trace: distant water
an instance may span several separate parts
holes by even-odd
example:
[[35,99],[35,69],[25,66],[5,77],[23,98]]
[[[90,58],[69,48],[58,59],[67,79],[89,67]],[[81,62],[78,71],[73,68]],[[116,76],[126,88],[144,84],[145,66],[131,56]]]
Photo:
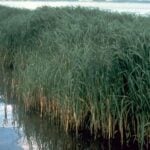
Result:
[[77,2],[63,1],[52,2],[48,1],[24,1],[26,2],[20,1],[0,1],[0,5],[3,5],[11,7],[22,8],[31,9],[31,10],[35,9],[39,7],[45,6],[56,7],[67,7],[65,6],[74,7],[78,7],[76,6],[85,7],[94,8],[98,8],[102,10],[112,11],[113,12],[117,12],[121,13],[122,12],[133,13],[143,15],[150,15],[150,3],[146,2],[145,3],[139,2],[140,3],[134,2],[131,3],[127,2],[120,3],[118,2],[90,2],[84,1],[86,2],[81,1]]

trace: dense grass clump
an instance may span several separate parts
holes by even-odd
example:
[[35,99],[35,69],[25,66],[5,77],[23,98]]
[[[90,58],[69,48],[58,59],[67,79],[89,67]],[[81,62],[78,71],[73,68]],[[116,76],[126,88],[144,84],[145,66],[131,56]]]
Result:
[[75,130],[78,134],[84,130],[88,130],[96,136],[99,135],[104,138],[109,139],[119,138],[121,143],[129,144],[130,142],[138,141],[142,148],[145,143],[149,144],[150,136],[150,27],[150,17],[145,18],[138,16],[123,14],[103,12],[98,10],[91,10],[83,8],[47,8],[49,7],[40,8],[34,11],[14,9],[4,7],[0,7],[0,49],[1,67],[12,69],[13,76],[11,85],[13,90],[28,111],[34,110],[39,111],[41,116],[53,114],[53,117],[57,117],[66,130]]

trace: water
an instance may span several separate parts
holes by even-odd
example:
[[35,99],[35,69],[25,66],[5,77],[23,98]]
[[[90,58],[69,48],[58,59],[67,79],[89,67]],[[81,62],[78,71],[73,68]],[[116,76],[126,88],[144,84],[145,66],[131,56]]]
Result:
[[60,129],[57,125],[51,124],[46,120],[44,120],[39,117],[35,115],[32,115],[24,114],[17,109],[16,105],[10,104],[5,104],[3,99],[1,95],[0,100],[0,150],[37,150],[41,149],[46,150],[53,150],[57,149],[58,150],[62,150],[66,148],[68,149],[68,146],[74,146],[70,144],[71,140],[69,136]]
[[80,141],[78,140],[66,133],[64,131],[60,126],[58,126],[56,122],[51,123],[53,122],[40,118],[38,115],[34,114],[30,114],[26,113],[21,109],[14,104],[6,103],[6,100],[3,99],[3,96],[0,96],[0,150],[78,150],[82,149],[83,150],[93,150],[98,149],[100,148],[98,144],[98,143],[91,141]]
[[26,2],[20,1],[2,1],[1,0],[0,5],[2,5],[19,8],[24,8],[31,9],[31,10],[35,9],[39,7],[45,6],[56,7],[67,7],[65,6],[75,7],[79,6],[82,7],[97,8],[101,10],[104,10],[109,11],[123,13],[121,12],[132,13],[142,15],[150,15],[150,2],[145,3],[139,2],[141,3],[137,3],[131,2],[133,3],[125,2],[120,3],[118,2],[85,2],[81,1],[75,2],[64,1],[58,2],[39,1],[32,1],[34,2],[28,1],[24,1]]
[[13,116],[13,106],[9,104],[5,104],[2,99],[2,96],[0,96],[0,149],[3,150],[21,150],[26,148],[29,149],[29,146],[26,139],[24,141],[23,139],[24,135],[20,127],[20,129],[19,129],[16,121]]

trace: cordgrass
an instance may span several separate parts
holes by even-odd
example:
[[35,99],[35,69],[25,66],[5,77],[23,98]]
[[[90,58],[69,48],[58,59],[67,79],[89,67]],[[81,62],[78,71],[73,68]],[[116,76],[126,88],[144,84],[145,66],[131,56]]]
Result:
[[58,118],[66,131],[70,131],[74,130],[77,134],[84,130],[88,130],[96,137],[98,135],[109,140],[119,138],[120,142],[127,145],[136,141],[139,143],[141,149],[150,144],[150,27],[150,17],[142,17],[135,15],[112,13],[97,10],[97,9],[90,10],[85,8],[49,8],[47,7],[39,8],[33,11],[10,8],[0,6],[0,48],[1,68],[6,68],[12,70],[12,79],[11,83],[12,91],[17,95],[18,99],[25,107],[26,111],[38,111],[41,117],[48,117],[52,113],[54,118]]

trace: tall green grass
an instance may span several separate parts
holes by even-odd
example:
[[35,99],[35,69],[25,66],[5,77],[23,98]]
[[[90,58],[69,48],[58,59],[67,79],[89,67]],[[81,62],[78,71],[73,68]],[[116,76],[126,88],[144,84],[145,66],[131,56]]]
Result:
[[118,134],[121,144],[137,141],[138,141],[142,148],[145,143],[149,144],[150,138],[150,27],[150,17],[146,18],[134,15],[123,14],[104,12],[97,10],[91,10],[83,8],[50,8],[46,7],[40,8],[34,11],[14,9],[0,6],[0,50],[1,66],[8,68],[13,64],[13,77],[11,85],[14,92],[18,94],[18,98],[24,104],[27,111],[31,110],[35,110],[39,111],[41,116],[48,115],[53,112],[53,116],[59,118],[66,131],[71,130],[76,130],[77,135],[80,129],[90,130],[93,135],[100,134],[102,137],[110,140],[115,138]]

